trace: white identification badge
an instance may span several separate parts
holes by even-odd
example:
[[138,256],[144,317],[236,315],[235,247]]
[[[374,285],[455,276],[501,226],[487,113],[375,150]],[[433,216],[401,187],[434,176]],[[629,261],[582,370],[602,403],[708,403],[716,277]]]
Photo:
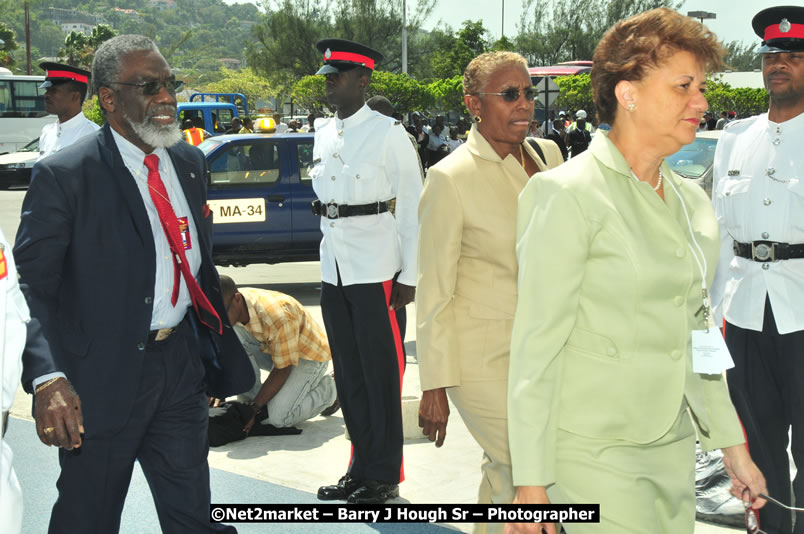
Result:
[[692,337],[693,365],[693,372],[701,374],[720,374],[727,369],[733,368],[734,364],[723,337],[718,329],[714,327],[710,327],[708,331],[704,330],[692,330]]

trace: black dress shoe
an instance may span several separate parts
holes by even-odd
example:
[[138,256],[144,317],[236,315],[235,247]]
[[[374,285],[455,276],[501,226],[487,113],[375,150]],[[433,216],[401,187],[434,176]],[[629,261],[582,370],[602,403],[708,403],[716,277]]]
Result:
[[375,481],[366,481],[363,485],[350,494],[347,501],[353,504],[383,504],[388,500],[399,496],[399,489],[398,484],[392,484]]
[[330,416],[332,415],[340,409],[340,403],[338,398],[336,396],[336,398],[332,405],[331,405],[323,410],[320,415],[323,416]]
[[340,478],[337,484],[320,487],[317,493],[318,500],[346,500],[352,493],[363,485],[363,481],[355,480],[347,474]]

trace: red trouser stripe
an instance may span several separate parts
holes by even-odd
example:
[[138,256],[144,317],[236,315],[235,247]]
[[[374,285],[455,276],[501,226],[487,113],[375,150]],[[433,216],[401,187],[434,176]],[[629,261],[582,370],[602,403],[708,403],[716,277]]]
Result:
[[[405,354],[403,348],[403,344],[395,310],[390,309],[390,297],[393,284],[393,279],[382,283],[385,295],[386,306],[388,309],[389,319],[394,339],[394,343],[396,350],[399,373],[400,387],[400,395],[402,391],[403,380],[405,365]],[[404,456],[400,469],[400,483],[404,481]],[[353,463],[354,449],[353,444],[350,450],[349,466]]]

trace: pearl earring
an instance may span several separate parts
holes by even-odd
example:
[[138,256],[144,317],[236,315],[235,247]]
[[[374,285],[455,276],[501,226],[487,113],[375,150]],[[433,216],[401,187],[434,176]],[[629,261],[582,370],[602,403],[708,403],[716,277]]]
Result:
[[629,112],[633,112],[635,108],[635,104],[632,102],[628,104],[627,108]]

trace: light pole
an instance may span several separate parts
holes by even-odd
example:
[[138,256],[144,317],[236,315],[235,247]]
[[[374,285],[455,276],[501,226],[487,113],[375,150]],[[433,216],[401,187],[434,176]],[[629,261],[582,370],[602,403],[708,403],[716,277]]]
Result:
[[407,41],[406,18],[406,0],[403,0],[402,27],[402,73],[407,73]]
[[703,25],[703,20],[708,19],[716,19],[716,13],[704,11],[688,11],[687,16],[693,18],[698,18]]
[[501,25],[501,38],[504,37],[504,8],[505,0],[502,0],[502,6]]

